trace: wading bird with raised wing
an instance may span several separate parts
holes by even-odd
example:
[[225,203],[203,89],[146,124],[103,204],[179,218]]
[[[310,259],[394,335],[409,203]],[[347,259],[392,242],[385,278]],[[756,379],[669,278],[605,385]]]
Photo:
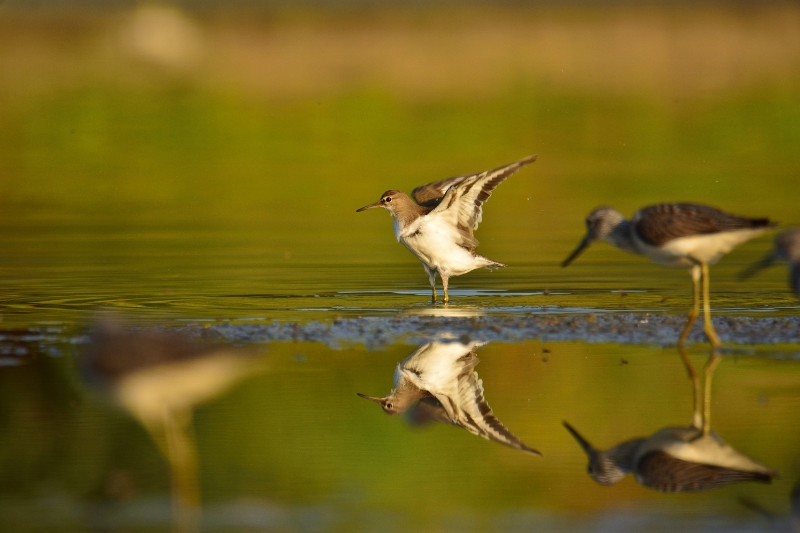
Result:
[[416,204],[403,191],[389,190],[383,193],[379,201],[359,208],[357,212],[375,208],[387,208],[394,220],[394,230],[397,240],[407,248],[422,262],[432,288],[432,302],[436,303],[436,274],[441,278],[444,294],[443,303],[449,302],[448,287],[449,278],[467,273],[478,268],[499,268],[507,266],[476,253],[479,243],[473,234],[482,219],[482,207],[499,184],[523,166],[536,160],[537,156],[533,155],[496,169],[475,174],[454,177],[417,187],[412,192]]

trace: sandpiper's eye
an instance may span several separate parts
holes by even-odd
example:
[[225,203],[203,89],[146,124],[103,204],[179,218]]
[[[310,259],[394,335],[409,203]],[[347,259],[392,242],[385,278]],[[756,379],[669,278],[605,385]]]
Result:
[[387,403],[386,406],[387,409],[392,409],[393,407],[392,403]]
[[393,200],[392,199],[391,197],[387,197],[383,200],[387,203],[389,203]]

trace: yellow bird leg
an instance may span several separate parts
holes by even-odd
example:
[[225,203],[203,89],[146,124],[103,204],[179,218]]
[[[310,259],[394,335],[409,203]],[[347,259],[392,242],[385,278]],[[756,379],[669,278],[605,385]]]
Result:
[[686,340],[695,322],[699,315],[699,299],[700,287],[701,269],[699,265],[696,265],[692,267],[691,273],[693,285],[693,305],[688,315],[688,319],[679,339],[678,344],[678,348],[683,348]]
[[710,292],[709,288],[710,284],[709,277],[709,270],[706,262],[701,263],[702,271],[703,296],[704,304],[704,331],[713,347],[718,348],[721,344],[711,321],[710,310]]

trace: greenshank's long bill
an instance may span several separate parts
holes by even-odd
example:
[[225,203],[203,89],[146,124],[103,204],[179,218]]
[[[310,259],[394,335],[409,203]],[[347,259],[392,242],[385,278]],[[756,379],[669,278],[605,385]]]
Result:
[[[387,414],[396,415],[415,408],[415,403],[420,406],[424,419],[445,422],[461,427],[474,434],[525,452],[537,455],[541,454],[523,443],[497,419],[485,399],[482,381],[474,370],[479,361],[475,350],[483,344],[479,342],[464,343],[451,341],[447,342],[433,342],[422,345],[398,364],[395,371],[394,388],[387,396],[380,398],[358,393],[360,397],[378,403]],[[415,413],[414,418],[419,419],[419,413]]]
[[788,263],[790,285],[799,299],[800,297],[800,228],[793,228],[781,232],[775,238],[774,247],[772,251],[759,261],[749,266],[738,275],[743,279],[747,278],[777,261],[784,261]]
[[481,267],[490,268],[506,266],[476,253],[479,242],[473,235],[482,219],[482,207],[499,184],[523,166],[536,160],[534,155],[496,169],[475,174],[450,178],[418,187],[411,192],[416,204],[405,193],[395,190],[386,191],[377,202],[359,208],[357,212],[375,208],[386,208],[394,218],[394,230],[397,240],[409,249],[423,264],[432,288],[432,302],[436,302],[436,274],[441,277],[444,294],[444,303],[448,302],[448,281],[450,277],[464,274]]
[[704,309],[704,330],[712,345],[719,346],[720,342],[712,325],[710,315],[708,266],[715,263],[736,246],[759,235],[777,225],[764,218],[750,218],[729,214],[713,207],[689,203],[666,203],[646,207],[637,211],[630,220],[626,219],[617,211],[609,207],[596,208],[586,219],[587,233],[576,249],[561,264],[565,268],[593,242],[599,240],[631,253],[644,255],[662,266],[691,269],[693,284],[693,305],[678,344],[683,346],[692,326],[699,315],[699,297],[701,281],[702,285]]

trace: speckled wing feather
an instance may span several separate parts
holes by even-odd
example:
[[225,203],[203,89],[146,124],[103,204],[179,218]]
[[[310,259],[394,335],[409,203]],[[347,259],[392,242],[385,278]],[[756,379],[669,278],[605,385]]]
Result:
[[474,350],[457,360],[459,364],[464,365],[458,375],[457,388],[454,397],[437,397],[445,411],[453,422],[471,433],[525,452],[541,455],[538,451],[527,446],[504,426],[496,417],[485,399],[482,383],[474,369],[479,360]]
[[684,203],[673,203],[671,204],[659,204],[643,208],[637,212],[632,221],[639,238],[650,245],[659,246],[677,238],[697,235],[718,233],[718,232],[765,227],[771,227],[775,225],[765,218],[753,219],[726,213],[718,209],[700,204]]
[[464,175],[449,178],[435,182],[420,186],[414,189],[411,194],[415,201],[420,205],[432,209],[438,206],[448,189],[453,186],[461,184],[465,180],[474,176],[472,175]]
[[456,185],[451,185],[438,205],[429,215],[445,217],[464,234],[471,236],[473,231],[477,229],[482,217],[482,206],[488,199],[495,188],[503,181],[523,166],[536,160],[536,154],[496,169],[458,178],[464,178]]
[[636,470],[638,481],[643,485],[664,492],[686,492],[706,490],[736,482],[749,481],[771,482],[772,478],[769,474],[761,472],[751,472],[732,469],[718,466],[694,463],[678,459],[660,451],[655,451],[645,455],[640,461]]

